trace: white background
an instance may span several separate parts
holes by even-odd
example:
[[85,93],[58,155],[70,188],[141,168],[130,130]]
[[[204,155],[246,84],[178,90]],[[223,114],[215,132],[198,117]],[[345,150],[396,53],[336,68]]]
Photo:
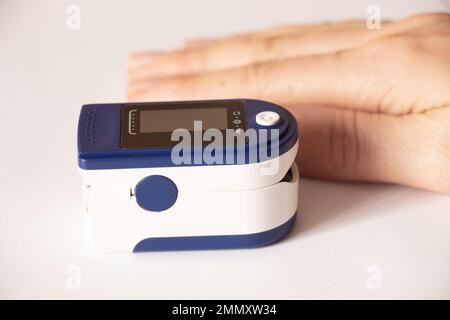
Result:
[[[219,36],[283,24],[303,23],[354,18],[365,19],[368,4],[380,5],[383,17],[397,18],[420,12],[449,9],[449,2],[425,0],[376,1],[206,1],[10,1],[0,0],[0,298],[450,298],[450,197],[400,186],[327,182],[302,179],[300,194],[300,219],[288,238],[274,246],[253,250],[152,253],[132,255],[95,256],[87,254],[82,237],[80,190],[81,179],[77,172],[76,149],[76,129],[79,110],[83,103],[125,101],[126,60],[129,53],[140,49],[161,50],[172,48],[191,38]],[[70,3],[81,7],[81,30],[68,30],[66,8]],[[372,291],[366,282],[377,273],[366,273],[373,264],[380,273],[381,287]]]

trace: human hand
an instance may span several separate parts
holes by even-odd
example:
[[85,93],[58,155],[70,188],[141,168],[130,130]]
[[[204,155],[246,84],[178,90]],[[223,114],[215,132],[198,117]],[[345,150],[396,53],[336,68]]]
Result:
[[251,98],[271,101],[287,108],[295,115],[299,123],[301,139],[298,161],[302,175],[318,178],[357,181],[373,181],[398,183],[450,194],[450,14],[427,14],[415,16],[396,22],[383,22],[381,30],[368,30],[364,20],[304,26],[291,26],[214,40],[193,42],[178,50],[164,53],[145,52],[134,54],[130,60],[128,95],[130,101],[195,100],[200,99]]

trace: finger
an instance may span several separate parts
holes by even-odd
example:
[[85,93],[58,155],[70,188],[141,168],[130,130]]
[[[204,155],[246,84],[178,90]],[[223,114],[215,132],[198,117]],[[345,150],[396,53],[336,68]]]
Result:
[[300,55],[312,55],[344,50],[363,45],[373,40],[424,26],[424,25],[436,22],[436,17],[441,16],[443,20],[446,16],[441,13],[415,16],[393,23],[385,21],[381,30],[369,30],[364,21],[355,21],[298,27],[292,26],[254,34],[231,37],[220,40],[206,42],[183,50],[172,51],[161,55],[156,60],[152,54],[149,60],[145,54],[131,56],[131,64],[134,68],[130,72],[130,82],[148,77],[157,77],[213,71],[222,69],[239,67],[248,64],[288,58]]
[[[252,65],[245,67],[192,75],[160,78],[152,78],[131,82],[128,87],[128,100],[135,101],[179,100],[214,99],[241,97],[245,97],[268,100],[286,104],[294,102],[298,103],[302,99],[316,99],[312,91],[316,92],[316,87],[323,87],[327,78],[328,68],[332,67],[332,56],[326,55],[312,58],[295,59]],[[302,70],[301,77],[297,76],[293,70]],[[302,92],[297,91],[297,86]]]
[[298,119],[301,135],[301,149],[297,158],[302,175],[317,178],[353,181],[371,181],[397,183],[450,194],[450,171],[441,164],[450,163],[450,153],[447,147],[450,136],[450,131],[442,119],[450,118],[450,108],[431,111],[427,114],[414,114],[399,118],[395,116],[383,114],[373,114],[364,112],[325,107],[296,107],[291,109]]
[[131,56],[133,69],[130,73],[130,81],[148,77],[156,77],[204,72],[243,66],[249,64],[283,59],[301,55],[309,55],[325,53],[352,48],[360,45],[380,35],[369,30],[362,25],[358,28],[344,30],[340,29],[310,32],[299,34],[288,34],[281,36],[264,37],[262,38],[254,37],[243,40],[230,40],[216,41],[211,45],[205,45],[183,50],[172,51],[162,55],[157,59],[147,59],[145,54]]
[[377,74],[360,68],[367,68],[366,64],[373,65],[371,61],[357,61],[354,54],[340,52],[326,55],[300,57],[296,58],[251,65],[243,67],[193,75],[162,78],[150,78],[132,82],[128,85],[128,100],[135,101],[183,100],[234,98],[246,97],[271,101],[284,105],[326,105],[358,109],[369,111],[377,111],[379,106],[378,102],[384,91],[389,90],[388,83],[379,84],[380,92],[363,95],[364,99],[358,97],[364,88],[371,87]]
[[132,55],[130,59],[130,80],[145,77],[154,77],[210,71],[241,66],[247,64],[286,58],[299,55],[317,54],[352,48],[378,38],[403,32],[407,30],[419,29],[424,26],[435,23],[439,19],[446,21],[448,14],[434,14],[415,15],[396,22],[383,21],[381,30],[369,30],[364,20],[358,20],[334,23],[325,23],[313,25],[293,26],[288,26],[270,29],[260,32],[230,36],[217,40],[207,39],[195,41],[189,46],[183,50],[178,50],[158,55],[156,60],[153,52]]
[[345,50],[361,46],[374,40],[396,34],[431,23],[431,19],[427,16],[420,16],[389,24],[379,32],[375,32],[355,23],[347,25],[346,29],[337,27],[313,32],[268,38],[255,38],[244,41],[232,41],[214,42],[214,45],[201,47],[189,50],[174,51],[161,55],[156,59],[146,59],[146,55],[137,55],[133,57],[135,69],[130,74],[130,82],[137,81],[143,78],[188,74],[240,67],[249,64],[289,58],[301,55],[314,55]]

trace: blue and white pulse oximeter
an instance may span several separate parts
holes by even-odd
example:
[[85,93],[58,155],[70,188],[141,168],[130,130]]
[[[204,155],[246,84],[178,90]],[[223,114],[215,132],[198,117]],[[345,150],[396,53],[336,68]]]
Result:
[[78,162],[83,181],[83,201],[84,217],[90,241],[96,252],[132,252],[166,250],[216,249],[260,247],[275,242],[288,233],[295,221],[298,202],[298,170],[294,162],[298,148],[299,135],[296,121],[292,114],[280,106],[259,100],[238,99],[233,100],[102,104],[84,105],[81,110],[78,127]]

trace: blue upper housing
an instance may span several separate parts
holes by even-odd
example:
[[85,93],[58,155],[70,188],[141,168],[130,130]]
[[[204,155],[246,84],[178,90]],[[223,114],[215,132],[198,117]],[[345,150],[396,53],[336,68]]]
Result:
[[[174,164],[171,159],[171,147],[144,148],[134,149],[123,149],[120,144],[121,134],[121,111],[124,106],[133,106],[137,108],[150,105],[153,103],[118,103],[116,104],[96,104],[84,105],[81,110],[78,127],[78,159],[79,167],[86,170],[137,168],[183,166],[210,165],[203,162],[195,164]],[[279,155],[289,151],[295,144],[298,138],[298,130],[295,118],[289,111],[277,105],[265,101],[245,99],[238,100],[210,100],[201,102],[228,102],[239,101],[244,102],[247,127],[259,130],[269,128],[259,126],[256,122],[255,115],[262,111],[274,111],[280,115],[281,121],[275,126],[279,131]],[[253,161],[248,155],[249,144],[244,145],[226,146],[215,151],[218,152],[232,152],[237,156],[241,151],[245,153],[245,164]],[[165,104],[169,105],[181,102],[156,102],[160,105]],[[258,162],[267,159],[260,159],[258,151]]]

